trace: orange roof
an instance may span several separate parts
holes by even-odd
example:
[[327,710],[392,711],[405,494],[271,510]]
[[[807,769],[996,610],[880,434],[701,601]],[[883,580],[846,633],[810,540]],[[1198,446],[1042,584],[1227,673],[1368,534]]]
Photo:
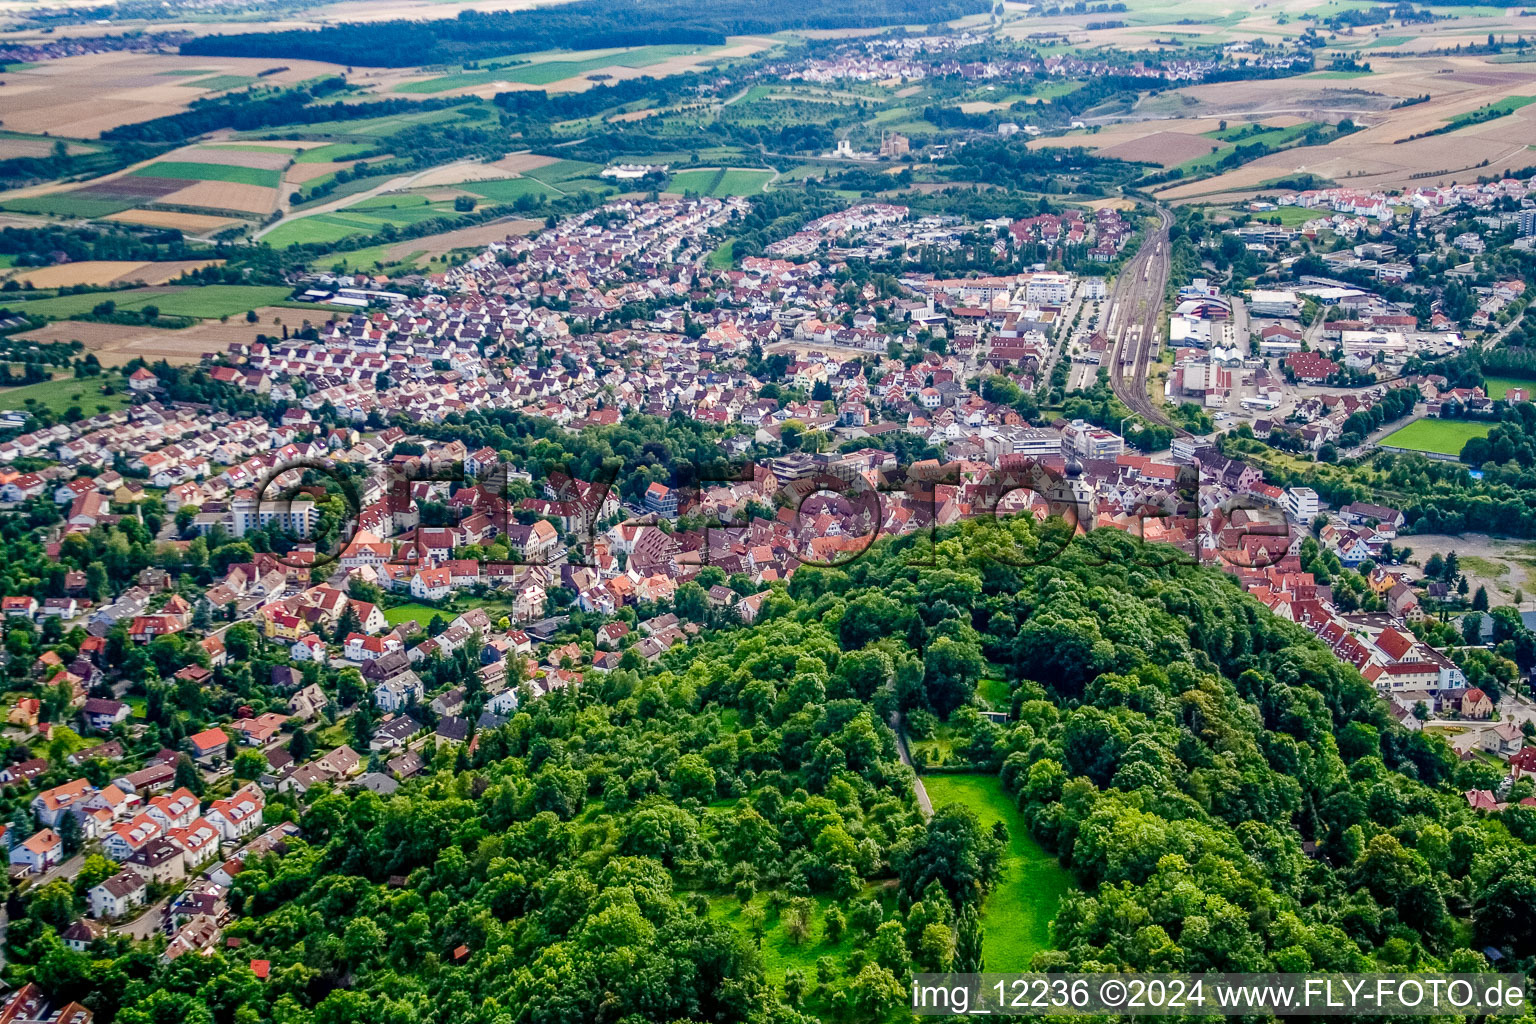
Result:
[[227,744],[229,740],[228,736],[219,728],[212,728],[188,737],[192,745],[200,750],[207,750]]

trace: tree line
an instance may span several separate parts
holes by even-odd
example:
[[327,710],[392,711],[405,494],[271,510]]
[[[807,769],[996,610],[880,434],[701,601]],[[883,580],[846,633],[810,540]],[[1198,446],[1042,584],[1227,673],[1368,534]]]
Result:
[[643,0],[617,7],[602,0],[581,0],[556,7],[506,12],[465,11],[451,19],[350,23],[318,29],[236,34],[195,38],[181,45],[182,54],[310,59],[349,65],[396,67],[455,62],[552,49],[595,49],[667,43],[723,44],[728,36],[770,34],[792,29],[832,29],[942,22],[990,10],[989,0],[869,0],[856,6],[832,7],[803,0],[766,7],[748,0],[722,0],[704,7],[681,0]]

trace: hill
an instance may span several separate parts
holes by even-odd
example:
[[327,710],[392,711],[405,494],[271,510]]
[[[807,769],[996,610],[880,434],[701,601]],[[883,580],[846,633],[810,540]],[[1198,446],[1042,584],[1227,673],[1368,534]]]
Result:
[[[137,953],[93,960],[59,945],[45,898],[11,924],[11,948],[62,996],[83,999],[106,1021],[658,1021],[902,1020],[913,968],[976,968],[986,932],[1013,927],[990,894],[1008,870],[1030,870],[999,812],[986,827],[965,804],[943,804],[925,821],[885,717],[898,708],[963,724],[954,744],[975,771],[997,775],[1042,844],[1058,855],[1080,888],[1065,895],[1037,969],[1112,965],[1136,970],[1487,969],[1483,944],[1536,953],[1536,883],[1529,841],[1536,838],[1536,809],[1514,806],[1497,818],[1472,814],[1457,790],[1484,783],[1479,765],[1459,765],[1442,743],[1390,725],[1373,690],[1300,628],[1276,618],[1220,573],[1175,565],[1123,534],[1100,530],[1034,565],[1066,540],[1062,524],[1014,520],[879,543],[870,556],[838,569],[803,568],[765,602],[755,626],[714,629],[649,666],[631,652],[616,671],[526,705],[509,723],[477,733],[475,747],[439,746],[428,774],[390,797],[313,788],[303,797],[274,796],[267,818],[297,817],[306,838],[238,874],[231,897],[240,947],[164,966]],[[979,679],[997,669],[1007,678],[1014,719],[1001,726],[970,713]],[[270,960],[271,977],[258,984],[249,961]]]

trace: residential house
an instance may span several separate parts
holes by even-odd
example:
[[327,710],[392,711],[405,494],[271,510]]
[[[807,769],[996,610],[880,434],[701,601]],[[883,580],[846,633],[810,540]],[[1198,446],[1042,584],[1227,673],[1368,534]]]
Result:
[[238,840],[261,826],[264,802],[258,789],[252,786],[247,786],[228,799],[213,801],[205,816],[214,825],[219,828],[225,839],[233,842]]
[[189,751],[195,760],[205,763],[224,756],[229,742],[229,737],[222,729],[215,727],[189,736],[186,741]]
[[122,918],[135,909],[146,904],[147,888],[144,878],[132,870],[125,869],[90,889],[87,894],[88,907],[92,916],[99,918]]
[[10,863],[13,868],[23,868],[27,874],[42,874],[63,861],[63,843],[61,837],[51,828],[44,828],[10,850]]

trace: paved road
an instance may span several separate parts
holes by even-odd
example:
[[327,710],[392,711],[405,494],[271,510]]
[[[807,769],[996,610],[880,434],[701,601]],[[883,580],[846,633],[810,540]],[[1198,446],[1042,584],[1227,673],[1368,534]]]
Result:
[[[892,712],[888,723],[896,734],[899,757],[904,765],[913,766],[899,712]],[[920,776],[916,775],[914,767],[914,789],[917,802],[925,818],[931,818],[933,814],[933,807]]]
[[1498,707],[1499,714],[1504,720],[1513,722],[1517,727],[1528,721],[1536,723],[1536,704],[1526,697],[1505,695]]
[[138,941],[143,941],[163,932],[164,915],[172,895],[167,895],[146,910],[135,919],[114,929],[118,933],[128,935]]
[[1037,380],[1048,382],[1057,362],[1064,358],[1070,358],[1067,353],[1071,346],[1074,336],[1071,326],[1085,303],[1083,282],[1079,281],[1067,306],[1057,324],[1052,347],[1043,365],[1038,368]]
[[85,855],[82,851],[62,862],[49,871],[31,881],[29,889],[35,891],[43,886],[60,877],[73,878],[83,867]]

